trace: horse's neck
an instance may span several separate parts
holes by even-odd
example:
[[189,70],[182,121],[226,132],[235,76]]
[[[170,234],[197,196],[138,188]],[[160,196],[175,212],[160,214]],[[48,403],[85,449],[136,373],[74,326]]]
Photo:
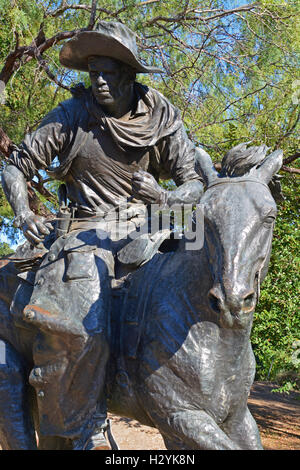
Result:
[[209,289],[212,287],[213,279],[211,274],[210,263],[205,246],[205,239],[203,246],[194,250],[192,249],[188,249],[188,243],[184,238],[180,242],[179,250],[174,253],[174,259],[178,258],[180,260],[178,264],[178,269],[175,275],[181,280],[181,286],[178,287],[187,288],[190,290],[194,290],[199,300],[205,295],[204,289],[205,285]]
[[[208,264],[208,260],[204,249],[190,250],[186,250],[186,242],[183,238],[179,243],[178,248],[175,252],[161,255],[157,258],[149,262],[149,275],[151,276],[150,285],[145,281],[141,287],[142,291],[140,294],[144,300],[152,301],[152,296],[160,296],[161,302],[167,304],[171,303],[176,311],[178,306],[178,315],[180,315],[180,320],[188,326],[200,321],[214,321],[206,300],[207,293],[212,286],[212,280]],[[149,279],[146,275],[145,279]]]

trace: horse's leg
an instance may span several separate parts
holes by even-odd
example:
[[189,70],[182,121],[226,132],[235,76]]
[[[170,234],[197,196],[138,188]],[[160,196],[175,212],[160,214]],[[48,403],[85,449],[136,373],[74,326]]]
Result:
[[215,421],[203,410],[184,410],[170,414],[165,420],[157,422],[153,420],[155,425],[164,437],[165,444],[169,450],[178,450],[180,444],[180,450],[240,450],[241,448],[236,444],[223,432]]
[[243,406],[234,413],[222,426],[222,428],[231,439],[244,450],[262,450],[263,448],[261,441],[259,432],[258,427],[247,406]]
[[169,436],[162,435],[163,440],[165,445],[168,450],[184,450],[186,449],[181,441],[174,436],[171,437]]
[[19,337],[11,315],[10,308],[17,289],[20,283],[14,263],[8,260],[0,260],[0,445],[5,449],[36,449],[36,443],[35,434],[30,412],[29,393],[29,389],[27,373],[24,361],[17,349],[19,345]]
[[0,443],[3,450],[29,450],[36,449],[36,441],[33,423],[31,418],[29,400],[26,369],[19,353],[7,342],[0,340],[0,407],[1,411],[0,416]]

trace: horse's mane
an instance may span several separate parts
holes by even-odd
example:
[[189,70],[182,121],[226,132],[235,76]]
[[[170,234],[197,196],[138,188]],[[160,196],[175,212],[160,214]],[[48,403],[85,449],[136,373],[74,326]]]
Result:
[[229,150],[223,158],[221,163],[221,167],[220,176],[225,177],[236,177],[243,176],[248,173],[252,168],[260,166],[265,159],[266,159],[266,155],[269,149],[266,145],[254,146],[247,148],[248,143],[242,143]]

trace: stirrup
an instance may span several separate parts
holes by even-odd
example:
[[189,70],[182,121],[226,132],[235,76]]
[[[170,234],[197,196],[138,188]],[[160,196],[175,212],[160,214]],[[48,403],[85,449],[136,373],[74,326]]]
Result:
[[94,432],[86,442],[82,450],[111,450],[111,446],[107,443],[105,436],[103,427],[99,429],[95,429]]
[[111,423],[110,419],[106,419],[106,424],[104,430],[104,434],[107,434],[107,438],[111,447],[112,450],[119,450],[119,447],[112,433],[111,428]]
[[73,450],[119,450],[118,444],[117,444],[111,431],[111,424],[109,419],[106,419],[104,424],[100,427],[94,429],[92,434],[88,438],[82,446],[82,440],[74,441],[74,445]]

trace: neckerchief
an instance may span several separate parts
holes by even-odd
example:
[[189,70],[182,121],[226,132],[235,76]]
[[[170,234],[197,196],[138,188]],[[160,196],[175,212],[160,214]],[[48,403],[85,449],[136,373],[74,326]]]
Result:
[[181,122],[179,110],[168,102],[165,97],[155,90],[135,82],[136,107],[130,113],[126,120],[114,118],[107,116],[101,107],[96,101],[90,89],[87,94],[86,106],[94,124],[98,123],[108,129],[115,143],[122,151],[126,151],[126,148],[150,147],[156,144],[160,139],[173,133],[181,126]]

